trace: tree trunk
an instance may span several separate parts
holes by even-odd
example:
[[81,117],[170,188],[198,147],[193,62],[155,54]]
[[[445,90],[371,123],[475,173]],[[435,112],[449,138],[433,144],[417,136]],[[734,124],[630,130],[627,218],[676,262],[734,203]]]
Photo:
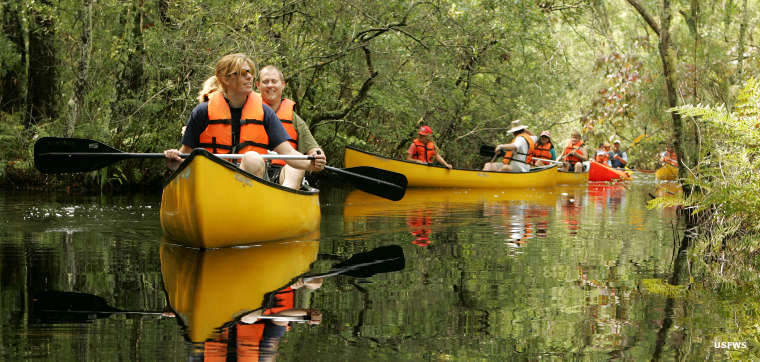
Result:
[[81,123],[83,114],[85,107],[85,96],[86,92],[90,58],[91,54],[92,0],[83,0],[82,5],[78,12],[78,15],[82,22],[81,43],[81,52],[77,67],[77,71],[75,77],[75,83],[73,99],[69,101],[70,111],[70,116],[66,131],[68,137],[73,136],[76,125]]
[[747,24],[749,20],[747,0],[743,0],[743,12],[742,21],[740,25],[740,29],[738,42],[737,59],[737,69],[735,74],[733,78],[734,83],[741,82],[743,79],[743,63],[745,48],[745,36],[746,32]]
[[[37,12],[33,7],[28,15],[30,22],[28,26],[27,79],[26,113],[25,126],[29,126],[36,123],[45,118],[52,118],[56,117],[57,94],[56,63],[55,32],[53,20]],[[49,1],[43,1],[44,6],[50,6]]]
[[[665,82],[669,109],[678,106],[678,98],[677,100],[675,73],[671,51],[669,29],[672,17],[672,11],[669,0],[662,0],[662,17],[659,27],[643,6],[636,0],[627,0],[639,13],[645,21],[659,37],[660,40],[658,49],[663,66],[663,75]],[[683,124],[681,116],[676,112],[670,112],[672,123],[672,139],[674,148],[679,157],[679,177],[686,176],[686,171],[684,165],[684,158],[685,154],[682,142]]]
[[[0,109],[8,113],[14,113],[23,109],[24,105],[24,93],[23,86],[25,77],[21,61],[16,63],[2,64],[2,70],[0,70]],[[0,4],[0,26],[2,30],[0,37],[7,39],[9,47],[11,44],[16,52],[19,56],[18,60],[25,59],[24,30],[20,21],[21,15],[18,8],[12,6],[8,3],[4,4]]]

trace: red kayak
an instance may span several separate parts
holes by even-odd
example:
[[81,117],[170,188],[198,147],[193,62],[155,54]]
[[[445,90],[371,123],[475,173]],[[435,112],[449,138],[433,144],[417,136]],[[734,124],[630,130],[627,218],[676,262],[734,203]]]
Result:
[[619,179],[622,180],[632,180],[631,176],[626,172],[621,170],[615,169],[600,163],[596,162],[592,160],[589,166],[589,181],[610,181]]

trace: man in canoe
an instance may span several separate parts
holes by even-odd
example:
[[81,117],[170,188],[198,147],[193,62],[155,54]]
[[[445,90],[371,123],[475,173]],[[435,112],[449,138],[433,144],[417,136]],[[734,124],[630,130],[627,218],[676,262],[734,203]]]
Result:
[[545,160],[554,160],[556,157],[554,146],[551,140],[551,136],[549,131],[546,130],[541,132],[537,142],[531,155],[531,162],[533,166],[541,167],[542,166],[551,165],[552,163]]
[[508,133],[512,133],[514,136],[513,142],[508,144],[500,144],[495,147],[495,154],[498,155],[504,150],[504,156],[501,162],[490,162],[485,164],[483,170],[486,171],[495,171],[504,172],[509,171],[526,172],[530,171],[530,165],[526,157],[533,152],[537,138],[527,130],[527,126],[520,124],[519,120],[512,121],[512,128],[508,130]]
[[432,164],[435,160],[448,169],[453,167],[441,157],[439,149],[432,140],[433,131],[431,127],[424,125],[419,128],[418,137],[414,139],[407,152],[408,153],[407,160],[423,164]]
[[[302,155],[287,141],[290,137],[273,110],[263,102],[260,95],[252,91],[255,68],[255,64],[246,54],[238,53],[224,56],[216,63],[215,75],[206,80],[204,88],[199,94],[199,103],[191,113],[183,136],[180,149],[170,149],[163,152],[169,161],[168,167],[176,169],[181,160],[180,153],[190,153],[195,147],[202,147],[213,153],[243,153],[240,168],[258,177],[265,178],[266,165],[260,154],[266,154],[269,149],[283,155]],[[326,157],[322,154],[316,155],[314,160],[286,160],[287,164],[296,169],[304,170],[321,168],[325,165]],[[273,182],[284,181],[279,176]]]
[[611,166],[615,168],[623,168],[627,165],[628,161],[626,152],[621,150],[621,140],[615,140],[613,144],[613,148],[610,152],[610,158]]
[[562,168],[563,171],[583,172],[583,162],[588,160],[586,151],[584,145],[584,143],[581,139],[580,132],[574,130],[571,134],[571,139],[565,148],[562,155],[557,161],[565,159],[565,164]]
[[[306,123],[294,110],[295,102],[287,98],[282,97],[283,91],[286,85],[282,71],[273,65],[268,65],[261,68],[256,85],[265,104],[271,107],[276,113],[290,137],[289,142],[298,152],[308,155],[316,156],[325,154],[310,131]],[[301,184],[305,174],[305,170],[293,168],[281,160],[273,160],[271,169],[281,168],[280,177],[280,183],[287,187],[296,188]],[[314,167],[307,170],[317,172],[324,169],[324,163],[318,161]]]

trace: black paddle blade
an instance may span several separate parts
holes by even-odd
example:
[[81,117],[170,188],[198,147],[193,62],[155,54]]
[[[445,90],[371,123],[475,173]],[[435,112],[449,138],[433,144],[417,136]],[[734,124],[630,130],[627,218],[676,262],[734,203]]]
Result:
[[104,318],[119,310],[108,305],[104,298],[91,294],[75,292],[66,292],[50,290],[37,294],[32,297],[32,314],[34,318],[40,321],[49,323],[64,322],[89,322],[97,318]]
[[[109,165],[124,158],[117,154],[122,152],[97,141],[87,139],[69,138],[43,137],[35,142],[34,151],[34,160],[35,166],[41,173],[71,173],[93,171]],[[99,153],[116,153],[107,157],[88,157],[88,154],[97,154]],[[73,155],[69,153],[76,153],[79,155]]]
[[357,167],[347,168],[345,170],[370,177],[382,180],[395,185],[405,188],[407,187],[408,183],[406,176],[400,173],[390,171],[378,168],[367,166],[361,166]]
[[495,146],[483,145],[481,145],[480,149],[479,154],[483,156],[492,157],[495,155]]
[[389,245],[376,248],[370,251],[356,254],[347,260],[333,266],[334,269],[347,269],[340,274],[360,278],[366,278],[378,273],[384,273],[402,270],[405,266],[405,260],[402,248],[398,245]]
[[403,174],[367,166],[356,167],[343,169],[327,166],[325,168],[346,177],[355,187],[365,192],[395,201],[401,200],[405,193],[407,185],[407,179]]

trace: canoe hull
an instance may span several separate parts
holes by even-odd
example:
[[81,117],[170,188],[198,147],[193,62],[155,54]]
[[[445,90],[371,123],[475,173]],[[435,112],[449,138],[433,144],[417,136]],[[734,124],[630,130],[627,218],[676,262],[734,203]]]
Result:
[[615,169],[594,161],[590,161],[588,181],[599,181],[626,180],[630,180],[632,179],[631,175],[624,171],[619,170]]
[[574,172],[558,171],[557,180],[557,185],[567,185],[584,184],[589,181],[589,172]]
[[403,174],[407,177],[409,187],[434,187],[517,188],[550,188],[556,184],[557,174],[556,166],[541,169],[528,172],[499,172],[455,169],[449,170],[442,167],[424,165],[412,162],[392,159],[348,147],[345,150],[345,167],[371,166]]
[[655,176],[657,180],[668,181],[676,180],[678,177],[678,169],[670,165],[665,165],[655,171]]
[[199,248],[218,248],[294,237],[312,232],[319,227],[320,215],[318,190],[300,191],[290,189],[265,181],[239,169],[235,165],[215,157],[204,150],[195,150],[173,175],[163,190],[160,214],[162,228],[166,237],[179,244]]

